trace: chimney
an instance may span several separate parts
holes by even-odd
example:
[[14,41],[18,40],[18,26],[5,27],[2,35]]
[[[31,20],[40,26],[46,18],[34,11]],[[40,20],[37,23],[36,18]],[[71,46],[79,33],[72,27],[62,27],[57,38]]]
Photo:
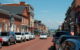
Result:
[[25,2],[20,2],[20,5],[25,5]]

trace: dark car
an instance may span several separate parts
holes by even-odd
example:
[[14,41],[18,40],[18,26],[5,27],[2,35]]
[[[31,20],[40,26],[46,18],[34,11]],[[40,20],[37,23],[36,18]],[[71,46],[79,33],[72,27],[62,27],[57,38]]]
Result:
[[16,39],[15,32],[0,32],[0,35],[3,41],[3,45],[5,42],[8,46],[12,43],[16,44]]
[[[57,50],[58,50],[59,46],[59,42],[63,43],[62,42],[66,39],[65,38],[63,39],[59,37],[61,37],[68,36],[66,35],[70,36],[70,33],[65,31],[58,31],[60,32],[56,32],[56,33],[53,37],[53,45],[56,49]],[[61,40],[62,40],[62,41],[61,42]]]
[[[80,50],[80,39],[78,40],[78,39],[68,39],[66,40],[62,43],[62,46],[59,48],[59,50]],[[80,37],[79,37],[80,38]]]
[[2,48],[2,42],[3,44],[2,39],[2,38],[0,36],[0,48]]

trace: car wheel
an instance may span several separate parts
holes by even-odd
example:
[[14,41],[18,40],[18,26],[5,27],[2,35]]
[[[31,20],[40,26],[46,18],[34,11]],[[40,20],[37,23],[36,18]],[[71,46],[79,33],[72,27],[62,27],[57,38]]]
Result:
[[75,48],[75,47],[74,43],[70,42],[66,42],[62,43],[61,47],[62,45],[62,50],[74,50]]
[[24,40],[25,43],[26,39],[26,37]]
[[2,43],[0,43],[0,48],[2,48]]
[[56,48],[57,47],[53,46],[53,50],[56,50]]
[[25,39],[28,41],[29,41],[29,39]]
[[14,41],[14,44],[16,44],[16,41]]
[[11,45],[10,41],[8,41],[7,44],[9,47]]
[[21,37],[20,43],[21,42],[23,41]]
[[63,50],[62,47],[59,47],[59,50]]

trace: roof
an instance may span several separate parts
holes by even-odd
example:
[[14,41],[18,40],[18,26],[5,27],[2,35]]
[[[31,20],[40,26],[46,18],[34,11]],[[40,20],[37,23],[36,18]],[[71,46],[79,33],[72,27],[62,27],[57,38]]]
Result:
[[0,8],[0,13],[7,14],[5,15],[10,15],[9,11],[1,9]]
[[8,6],[2,5],[1,7],[0,5],[0,9],[3,9],[9,11],[10,13],[21,14],[22,14],[22,10],[23,11],[25,7],[23,6]]
[[2,9],[0,9],[0,13],[5,14],[10,16],[8,17],[14,16],[16,18],[21,20],[21,16],[11,13],[9,11]]
[[0,8],[0,13],[3,13],[15,16],[16,18],[21,19],[22,17],[17,14],[22,14],[23,11],[25,7],[23,6],[11,6],[1,5]]

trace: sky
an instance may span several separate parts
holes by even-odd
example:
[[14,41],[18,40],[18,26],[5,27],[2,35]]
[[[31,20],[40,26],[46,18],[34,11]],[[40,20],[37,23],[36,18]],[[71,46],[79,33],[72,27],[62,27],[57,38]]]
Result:
[[0,2],[4,4],[9,3],[19,3],[20,1],[24,1],[29,4],[33,6],[34,10],[34,12],[35,16],[34,16],[36,20],[41,20],[43,24],[44,23],[49,29],[56,29],[60,26],[58,25],[62,25],[60,24],[63,23],[65,16],[65,14],[67,10],[71,4],[73,0],[0,0]]

